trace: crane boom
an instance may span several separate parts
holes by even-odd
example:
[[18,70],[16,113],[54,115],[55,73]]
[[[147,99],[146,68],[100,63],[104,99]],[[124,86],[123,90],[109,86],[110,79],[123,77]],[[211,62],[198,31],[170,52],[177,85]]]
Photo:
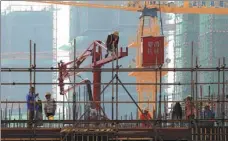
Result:
[[83,7],[98,8],[113,9],[119,10],[130,11],[140,11],[141,9],[142,8],[131,7],[119,6],[109,5],[97,4],[85,3],[69,1],[27,1],[30,2],[35,2],[40,3],[53,4],[64,5],[68,6]]
[[[228,8],[224,7],[220,8],[211,7],[201,6],[203,7],[190,6],[190,4],[188,2],[181,6],[174,5],[160,4],[161,5],[157,4],[150,3],[145,7],[152,9],[150,8],[155,8],[159,11],[163,12],[164,13],[168,13],[185,14],[212,14],[223,15],[227,15],[228,13]],[[71,6],[80,7],[100,8],[111,9],[122,10],[126,11],[141,12],[143,9],[143,7],[136,7],[126,6],[122,6],[116,5],[118,6],[112,5],[95,4],[87,3],[82,3],[70,1],[28,1],[31,2],[44,3],[51,4],[55,4]]]

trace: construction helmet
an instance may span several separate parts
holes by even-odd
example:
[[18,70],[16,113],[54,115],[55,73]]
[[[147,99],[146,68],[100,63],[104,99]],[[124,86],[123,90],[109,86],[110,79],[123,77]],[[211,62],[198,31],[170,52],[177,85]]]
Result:
[[211,105],[207,104],[206,103],[205,108],[210,108],[210,106]]
[[51,94],[52,93],[48,92],[45,94],[45,98],[47,96],[51,96]]
[[119,32],[117,31],[113,32],[114,35],[119,36]]
[[142,112],[148,112],[149,110],[149,108],[148,107],[144,107],[142,110],[144,111]]
[[188,95],[186,99],[186,100],[190,100],[191,102],[192,98],[191,95]]

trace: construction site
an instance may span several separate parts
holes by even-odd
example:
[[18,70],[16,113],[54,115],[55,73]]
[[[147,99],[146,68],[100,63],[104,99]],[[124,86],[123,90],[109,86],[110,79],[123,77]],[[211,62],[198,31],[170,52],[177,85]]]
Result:
[[1,141],[140,141],[228,141],[228,79],[226,63],[228,55],[227,41],[228,33],[228,1],[170,1],[166,0],[158,1],[136,1],[21,1],[17,3],[8,1],[1,2],[1,57],[0,61],[1,71],[0,83],[1,103]]

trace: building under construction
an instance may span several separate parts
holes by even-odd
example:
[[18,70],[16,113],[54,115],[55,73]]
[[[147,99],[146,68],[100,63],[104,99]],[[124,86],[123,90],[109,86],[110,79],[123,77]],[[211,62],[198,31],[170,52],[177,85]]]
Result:
[[[147,141],[180,140],[193,141],[197,140],[218,141],[226,141],[228,137],[226,112],[227,108],[227,88],[226,73],[228,69],[225,64],[226,58],[225,52],[226,22],[226,17],[228,10],[225,3],[202,2],[198,3],[185,1],[180,3],[166,1],[160,2],[156,1],[106,2],[71,2],[43,1],[39,3],[70,5],[70,36],[69,41],[71,46],[69,52],[70,62],[58,62],[57,66],[54,61],[56,53],[56,36],[53,32],[55,20],[53,8],[46,8],[39,12],[24,11],[6,13],[2,18],[4,22],[2,28],[5,42],[0,43],[3,47],[1,71],[3,77],[1,83],[2,93],[7,93],[7,100],[1,97],[1,140],[41,140],[82,141],[143,140]],[[112,34],[113,46],[119,37],[118,50],[112,51],[109,56],[104,57],[109,48],[105,42],[108,34]],[[52,91],[53,95],[58,94],[64,100],[58,101],[48,98],[48,94],[42,95],[51,91],[54,85],[58,85],[59,92]],[[35,86],[35,92],[29,91],[30,86]],[[40,93],[40,99],[35,98],[36,91]],[[14,94],[19,92],[24,93],[17,97]],[[20,118],[25,115],[27,109],[28,118]],[[24,101],[27,93],[31,98]],[[7,59],[14,63],[7,65]],[[18,104],[16,110],[12,110],[14,105]],[[16,63],[15,59],[25,59]],[[170,45],[170,41],[174,42],[174,45]],[[18,24],[24,28],[16,27]]]
[[[29,51],[29,41],[32,40],[36,43],[37,47],[36,52],[36,59],[37,57],[36,65],[40,67],[49,67],[55,65],[56,61],[56,53],[54,45],[55,39],[53,35],[53,10],[49,7],[38,7],[30,5],[25,5],[21,6],[17,5],[11,5],[1,14],[1,29],[2,37],[1,41],[2,50],[1,59],[2,67],[29,67],[29,62],[30,58]],[[25,100],[29,89],[29,85],[6,85],[2,86],[1,93],[2,91],[1,100],[5,101],[10,100]],[[23,82],[29,82],[29,73],[27,72],[20,73],[10,72],[4,72],[1,76],[2,82],[16,82],[14,83]],[[36,78],[37,82],[52,82],[54,73],[37,73]],[[52,85],[46,85],[44,86],[38,86],[36,87],[40,94],[41,99],[47,91],[52,92]],[[17,114],[17,107],[20,106],[16,103],[14,104],[10,104],[6,107],[4,103],[3,107],[7,109],[13,110],[12,113]],[[21,104],[22,111],[21,115],[27,115],[26,109],[25,105]],[[19,117],[15,115],[12,115],[12,119]],[[6,114],[10,115],[10,112],[6,112]]]

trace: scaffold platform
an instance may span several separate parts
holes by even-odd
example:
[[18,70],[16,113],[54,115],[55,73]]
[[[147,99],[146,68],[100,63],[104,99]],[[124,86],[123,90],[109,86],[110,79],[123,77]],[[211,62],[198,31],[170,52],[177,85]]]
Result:
[[[151,140],[156,136],[154,130],[155,129],[141,128],[124,128],[116,130],[117,129],[105,128],[94,129],[82,128],[73,128],[75,129],[67,128],[37,128],[34,130],[30,128],[3,128],[1,129],[2,135],[2,141],[7,140],[30,140],[36,138],[36,140],[43,140],[47,139],[51,141],[52,140],[62,140],[60,139],[67,141],[72,139],[72,137],[79,141],[94,140],[92,141],[101,140],[106,141],[119,140],[123,140],[127,139],[134,140]],[[159,135],[162,136],[163,140],[173,140],[186,138],[190,138],[191,136],[191,129],[187,128],[157,128],[158,132],[159,130]]]

